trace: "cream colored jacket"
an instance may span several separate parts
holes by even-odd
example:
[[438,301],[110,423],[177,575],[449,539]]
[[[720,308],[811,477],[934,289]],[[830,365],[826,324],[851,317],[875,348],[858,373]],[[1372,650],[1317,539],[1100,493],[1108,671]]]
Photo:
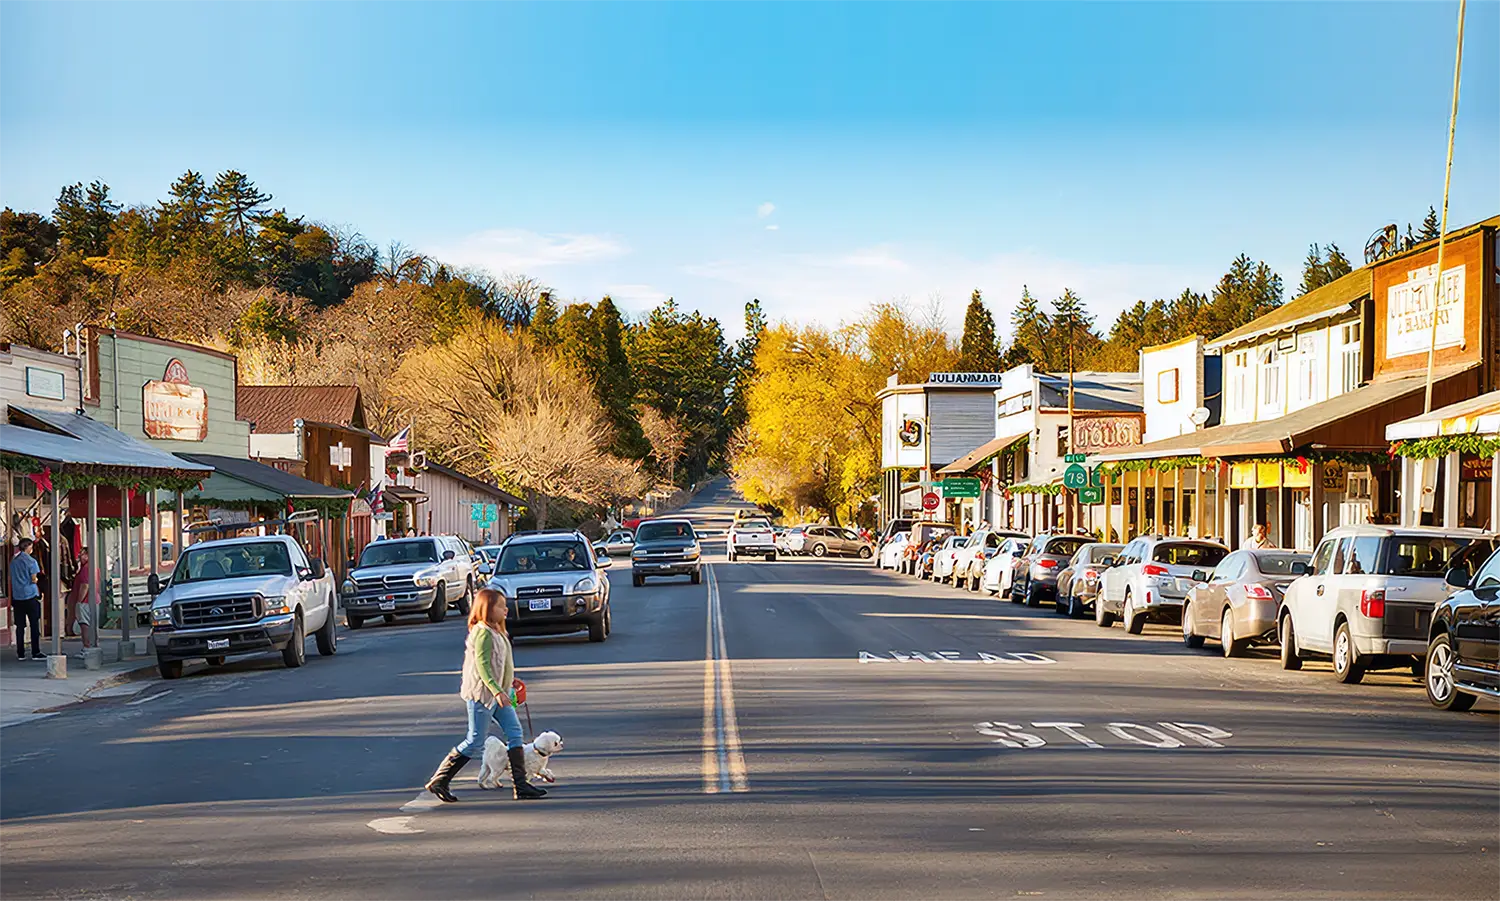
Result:
[[471,627],[466,640],[466,649],[462,672],[461,697],[467,701],[476,701],[491,709],[496,702],[496,689],[509,696],[514,674],[511,647],[505,635],[480,622]]

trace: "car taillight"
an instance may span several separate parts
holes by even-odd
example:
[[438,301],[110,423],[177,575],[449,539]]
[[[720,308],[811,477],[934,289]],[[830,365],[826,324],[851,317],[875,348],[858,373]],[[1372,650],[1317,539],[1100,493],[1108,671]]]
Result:
[[973,559],[981,561],[987,558],[983,551],[977,551]]
[[1360,611],[1364,616],[1372,618],[1383,618],[1385,611],[1385,590],[1366,590],[1361,593]]
[[1255,584],[1250,584],[1245,587],[1245,593],[1248,598],[1265,601],[1269,601],[1274,599],[1270,590],[1263,585]]
[[1149,576],[1161,576],[1168,575],[1170,572],[1167,567],[1154,564],[1147,564],[1142,567],[1142,574]]
[[1058,562],[1054,560],[1044,558],[1037,561],[1037,565],[1041,566],[1041,567],[1050,569],[1058,566]]

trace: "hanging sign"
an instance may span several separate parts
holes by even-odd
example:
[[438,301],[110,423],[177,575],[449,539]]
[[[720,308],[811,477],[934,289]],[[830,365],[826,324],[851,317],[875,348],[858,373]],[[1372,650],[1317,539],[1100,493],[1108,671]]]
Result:
[[206,391],[189,383],[186,369],[180,360],[173,359],[166,368],[163,379],[145,382],[142,391],[143,429],[148,438],[165,440],[204,441],[208,431]]

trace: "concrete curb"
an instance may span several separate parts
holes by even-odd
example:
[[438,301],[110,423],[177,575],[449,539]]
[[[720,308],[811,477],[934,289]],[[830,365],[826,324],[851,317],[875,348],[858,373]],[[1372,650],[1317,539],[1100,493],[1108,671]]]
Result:
[[37,709],[32,714],[49,714],[59,712],[67,708],[92,699],[99,693],[133,682],[149,678],[156,670],[156,664],[152,662],[144,662],[140,665],[131,669],[110,674],[101,678],[80,692],[71,700]]

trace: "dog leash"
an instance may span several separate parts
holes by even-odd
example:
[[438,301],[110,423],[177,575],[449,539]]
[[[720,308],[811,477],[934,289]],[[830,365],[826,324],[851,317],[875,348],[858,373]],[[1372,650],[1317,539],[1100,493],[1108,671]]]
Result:
[[524,702],[521,706],[525,712],[527,728],[528,740],[534,741],[535,735],[529,710],[529,704]]

